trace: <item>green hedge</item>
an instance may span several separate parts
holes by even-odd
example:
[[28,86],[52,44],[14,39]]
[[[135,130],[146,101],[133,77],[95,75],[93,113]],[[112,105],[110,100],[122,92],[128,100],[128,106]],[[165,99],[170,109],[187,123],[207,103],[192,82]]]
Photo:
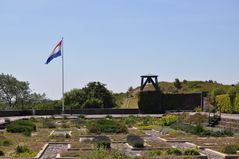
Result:
[[224,95],[220,95],[216,96],[216,104],[219,109],[221,109],[221,112],[226,113],[239,113],[239,94],[236,95],[234,100],[233,100],[234,102],[232,106],[230,98],[228,94],[222,94]]
[[220,95],[216,96],[216,104],[219,110],[221,110],[221,112],[226,113],[232,113],[233,111],[233,107],[231,105],[230,99],[228,94],[222,94],[224,95]]

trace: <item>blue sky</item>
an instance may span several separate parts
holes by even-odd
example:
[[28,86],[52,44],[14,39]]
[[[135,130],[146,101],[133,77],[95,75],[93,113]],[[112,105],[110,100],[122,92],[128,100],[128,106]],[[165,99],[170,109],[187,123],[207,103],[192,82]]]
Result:
[[44,64],[49,54],[60,39],[64,35],[65,73],[65,86],[67,91],[73,88],[81,88],[91,81],[99,81],[106,84],[109,89],[115,92],[125,91],[131,86],[137,87],[140,83],[140,75],[147,74],[158,74],[161,81],[172,81],[176,78],[191,80],[207,80],[211,79],[223,83],[231,84],[239,82],[239,75],[237,70],[239,66],[239,0],[233,0],[153,0],[55,0],[1,0],[0,9],[0,73],[11,74],[20,80],[29,81],[32,90],[41,93],[45,92],[49,98],[56,99],[61,98],[61,58],[55,59],[48,65]]

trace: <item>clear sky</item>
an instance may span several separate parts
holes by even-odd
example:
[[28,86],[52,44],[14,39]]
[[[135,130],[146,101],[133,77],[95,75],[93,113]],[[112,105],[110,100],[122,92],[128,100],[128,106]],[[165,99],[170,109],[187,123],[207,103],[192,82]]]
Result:
[[140,75],[147,74],[158,74],[161,81],[172,81],[176,78],[191,80],[207,80],[211,79],[223,83],[231,84],[239,82],[239,0],[234,0],[110,0],[0,0],[0,73],[11,74],[20,80],[29,81],[31,89],[39,93],[45,92],[50,99],[59,99],[61,95],[61,58],[54,59],[48,66],[44,64],[49,54],[60,39],[64,35],[65,73],[65,86],[67,91],[73,88],[81,88],[91,81],[99,81],[106,84],[109,89],[115,92],[126,91],[130,86],[137,87],[140,83]]

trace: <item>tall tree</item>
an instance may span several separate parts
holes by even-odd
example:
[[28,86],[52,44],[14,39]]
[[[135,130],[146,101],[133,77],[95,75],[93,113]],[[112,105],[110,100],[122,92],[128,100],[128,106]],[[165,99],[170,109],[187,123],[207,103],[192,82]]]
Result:
[[182,86],[180,81],[177,77],[174,82],[174,86],[178,89],[181,89],[182,87]]

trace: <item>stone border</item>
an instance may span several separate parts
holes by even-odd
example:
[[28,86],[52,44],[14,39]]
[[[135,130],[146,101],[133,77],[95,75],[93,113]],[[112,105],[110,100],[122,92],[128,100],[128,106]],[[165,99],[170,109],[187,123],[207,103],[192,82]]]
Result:
[[203,150],[210,152],[211,153],[213,153],[226,159],[238,159],[239,157],[239,155],[234,155],[230,154],[232,155],[228,154],[226,154],[210,149],[207,148]]
[[61,131],[70,132],[65,134],[69,134],[69,136],[72,136],[72,131],[64,130],[52,130],[49,136],[49,137],[53,135],[55,131]]
[[47,148],[49,144],[48,142],[47,144],[45,144],[39,152],[34,158],[40,158]]

